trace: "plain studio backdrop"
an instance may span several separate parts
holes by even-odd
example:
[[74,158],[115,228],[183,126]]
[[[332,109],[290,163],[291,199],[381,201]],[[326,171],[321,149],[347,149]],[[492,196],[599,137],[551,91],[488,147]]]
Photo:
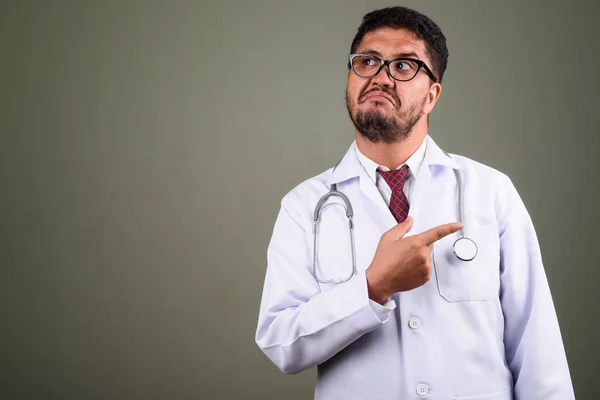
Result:
[[[364,13],[393,4],[387,1],[15,1],[0,2],[0,400],[39,399],[311,399],[315,370],[288,377],[275,368],[255,345],[254,338],[266,263],[266,250],[282,196],[304,180],[334,165],[353,141],[353,128],[346,112],[344,98],[349,46]],[[600,328],[600,258],[598,253],[600,146],[598,123],[600,8],[597,1],[409,1],[402,3],[425,13],[440,25],[447,37],[450,55],[442,96],[431,116],[430,132],[443,149],[473,158],[509,174],[521,194],[535,224],[564,339],[578,399],[600,399],[598,332]]]

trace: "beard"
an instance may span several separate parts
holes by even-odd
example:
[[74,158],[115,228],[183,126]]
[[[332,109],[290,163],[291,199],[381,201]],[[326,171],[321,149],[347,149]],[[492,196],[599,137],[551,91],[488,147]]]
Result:
[[414,126],[421,118],[424,105],[426,99],[407,108],[400,116],[392,114],[386,116],[380,110],[374,109],[370,109],[365,111],[361,110],[356,111],[356,104],[351,104],[346,90],[346,106],[350,117],[354,125],[360,134],[368,140],[373,143],[383,142],[389,144],[406,140],[409,136]]

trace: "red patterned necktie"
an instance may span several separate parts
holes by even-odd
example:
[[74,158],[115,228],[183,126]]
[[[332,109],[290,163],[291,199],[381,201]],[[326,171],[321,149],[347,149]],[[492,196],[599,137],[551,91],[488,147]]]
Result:
[[407,218],[409,211],[409,204],[403,190],[408,171],[408,166],[405,165],[399,169],[391,171],[384,171],[380,170],[378,171],[383,178],[392,190],[392,193],[389,207],[392,214],[398,223],[403,222]]

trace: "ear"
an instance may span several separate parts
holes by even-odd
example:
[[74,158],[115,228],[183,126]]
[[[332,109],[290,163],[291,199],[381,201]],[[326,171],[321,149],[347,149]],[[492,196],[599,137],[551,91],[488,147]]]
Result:
[[442,92],[442,88],[441,84],[436,82],[431,85],[428,92],[425,104],[424,105],[423,112],[428,115],[433,109]]

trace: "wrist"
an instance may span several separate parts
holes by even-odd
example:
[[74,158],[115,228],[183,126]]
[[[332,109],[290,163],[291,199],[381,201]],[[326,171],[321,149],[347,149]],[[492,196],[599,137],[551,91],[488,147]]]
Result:
[[368,267],[366,271],[366,278],[369,298],[377,303],[382,304],[386,302],[389,296],[383,288],[381,282],[374,273],[372,268]]

